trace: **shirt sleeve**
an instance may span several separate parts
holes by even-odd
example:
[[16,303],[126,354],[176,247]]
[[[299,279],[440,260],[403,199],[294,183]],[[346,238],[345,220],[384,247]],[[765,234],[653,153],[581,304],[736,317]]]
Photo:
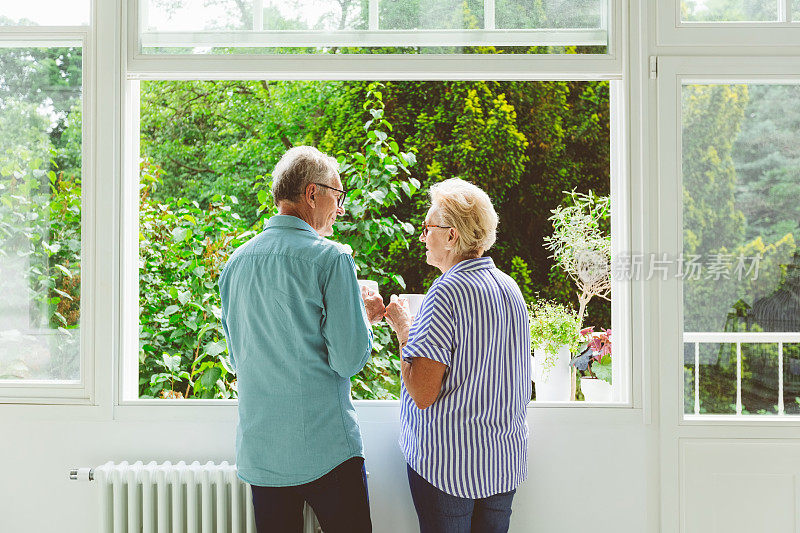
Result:
[[333,262],[323,283],[323,306],[322,333],[328,349],[328,364],[340,376],[348,378],[358,373],[366,363],[371,353],[373,336],[362,300],[355,272],[355,264],[350,254],[340,254]]
[[224,269],[218,281],[221,299],[221,314],[220,314],[222,326],[228,350],[229,360],[234,372],[237,372],[236,361],[228,327],[227,313],[228,287],[226,281],[226,272]]
[[439,285],[434,284],[426,295],[417,316],[412,324],[407,345],[402,350],[402,358],[408,360],[417,357],[424,357],[451,366],[451,360],[455,345],[455,334],[454,313],[451,301]]

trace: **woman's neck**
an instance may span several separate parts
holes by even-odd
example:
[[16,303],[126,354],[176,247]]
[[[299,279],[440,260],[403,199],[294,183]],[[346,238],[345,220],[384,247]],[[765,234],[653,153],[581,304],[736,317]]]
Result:
[[451,268],[461,262],[466,260],[478,258],[482,256],[482,252],[479,254],[465,255],[455,256],[449,257],[444,260],[439,268],[443,274]]

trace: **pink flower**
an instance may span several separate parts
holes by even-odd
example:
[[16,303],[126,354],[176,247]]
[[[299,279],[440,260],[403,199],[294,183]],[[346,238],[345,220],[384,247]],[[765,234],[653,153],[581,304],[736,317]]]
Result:
[[592,351],[592,355],[595,360],[599,362],[606,355],[611,355],[611,329],[607,329],[595,333],[593,327],[588,327],[580,330],[580,334],[585,337],[589,337],[588,346]]

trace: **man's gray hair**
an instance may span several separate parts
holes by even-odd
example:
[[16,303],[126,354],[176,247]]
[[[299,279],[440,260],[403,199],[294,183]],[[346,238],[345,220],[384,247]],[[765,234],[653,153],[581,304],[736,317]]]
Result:
[[274,168],[272,175],[272,193],[276,206],[281,201],[287,200],[293,202],[298,201],[305,192],[309,183],[316,183],[331,184],[338,175],[338,162],[333,158],[310,146],[298,146],[290,149],[284,154]]

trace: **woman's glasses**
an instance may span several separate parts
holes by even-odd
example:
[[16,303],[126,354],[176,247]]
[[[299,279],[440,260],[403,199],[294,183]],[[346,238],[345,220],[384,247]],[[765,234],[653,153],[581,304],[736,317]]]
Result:
[[434,227],[435,228],[440,228],[449,229],[453,227],[449,226],[445,226],[433,224],[423,224],[421,233],[422,237],[426,237],[430,228]]

